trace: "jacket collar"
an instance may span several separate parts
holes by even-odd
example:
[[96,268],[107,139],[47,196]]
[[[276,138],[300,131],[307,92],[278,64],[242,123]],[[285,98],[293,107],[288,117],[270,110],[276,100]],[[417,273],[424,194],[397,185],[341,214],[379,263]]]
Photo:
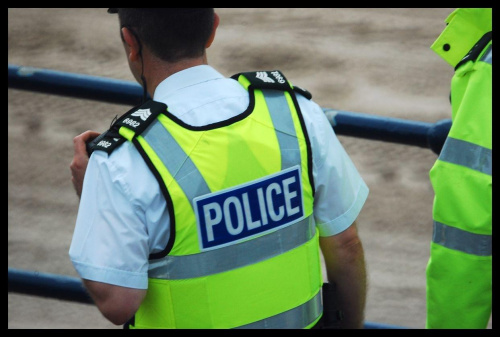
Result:
[[431,49],[444,59],[447,63],[454,67],[463,59],[484,34],[492,30],[492,8],[460,8],[455,10],[449,15],[445,21],[447,25],[435,42],[432,44]]

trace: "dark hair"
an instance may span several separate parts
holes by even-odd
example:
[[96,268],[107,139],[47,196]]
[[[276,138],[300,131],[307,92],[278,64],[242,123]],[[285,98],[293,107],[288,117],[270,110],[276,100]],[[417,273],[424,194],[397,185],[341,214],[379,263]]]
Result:
[[132,30],[142,45],[146,45],[156,56],[165,61],[172,62],[176,62],[182,59],[197,57],[203,55],[206,43],[210,36],[214,22],[214,8],[119,8],[117,9],[112,9],[111,13],[117,12],[119,17],[121,27],[126,27]]

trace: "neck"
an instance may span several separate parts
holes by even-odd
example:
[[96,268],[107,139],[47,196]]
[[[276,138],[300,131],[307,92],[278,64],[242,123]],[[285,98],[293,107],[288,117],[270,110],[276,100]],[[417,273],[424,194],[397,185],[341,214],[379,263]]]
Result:
[[202,57],[190,59],[185,59],[178,62],[172,63],[167,62],[160,60],[156,58],[151,59],[144,62],[144,76],[146,80],[148,94],[152,98],[157,87],[162,81],[174,74],[178,72],[195,66],[202,65],[208,65],[206,55]]

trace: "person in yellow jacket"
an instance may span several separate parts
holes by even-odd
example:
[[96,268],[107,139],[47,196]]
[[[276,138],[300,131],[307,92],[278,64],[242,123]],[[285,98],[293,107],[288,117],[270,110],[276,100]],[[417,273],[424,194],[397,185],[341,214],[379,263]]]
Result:
[[[368,196],[369,189],[336,136],[323,111],[308,92],[295,86],[278,70],[243,72],[227,78],[208,65],[206,49],[212,45],[220,17],[210,8],[112,8],[109,12],[118,14],[121,37],[131,72],[151,98],[121,116],[101,135],[90,130],[74,138],[74,157],[70,165],[74,186],[81,200],[69,253],[70,259],[99,310],[112,323],[130,328],[219,328],[313,328],[331,326],[338,321],[328,319],[328,301],[323,301],[333,287],[324,287],[320,252],[324,257],[328,284],[337,288],[337,304],[344,314],[340,328],[363,328],[366,293],[366,274],[363,247],[357,232],[356,220]],[[88,141],[96,143],[86,151]]]
[[491,315],[492,305],[492,119],[492,8],[460,8],[453,11],[445,21],[447,25],[431,48],[456,70],[451,82],[450,96],[452,112],[452,126],[438,158],[428,174],[435,193],[433,208],[433,233],[426,273],[426,292],[427,308],[426,329],[482,329],[487,327]]

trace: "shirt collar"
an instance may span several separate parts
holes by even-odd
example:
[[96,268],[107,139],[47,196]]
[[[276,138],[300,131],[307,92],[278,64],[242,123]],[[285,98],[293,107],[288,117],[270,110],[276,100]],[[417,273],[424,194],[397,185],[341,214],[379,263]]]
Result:
[[162,81],[155,90],[153,99],[157,101],[163,101],[167,97],[184,88],[199,84],[205,82],[223,78],[225,77],[209,65],[200,65],[198,66],[191,67],[173,74]]

